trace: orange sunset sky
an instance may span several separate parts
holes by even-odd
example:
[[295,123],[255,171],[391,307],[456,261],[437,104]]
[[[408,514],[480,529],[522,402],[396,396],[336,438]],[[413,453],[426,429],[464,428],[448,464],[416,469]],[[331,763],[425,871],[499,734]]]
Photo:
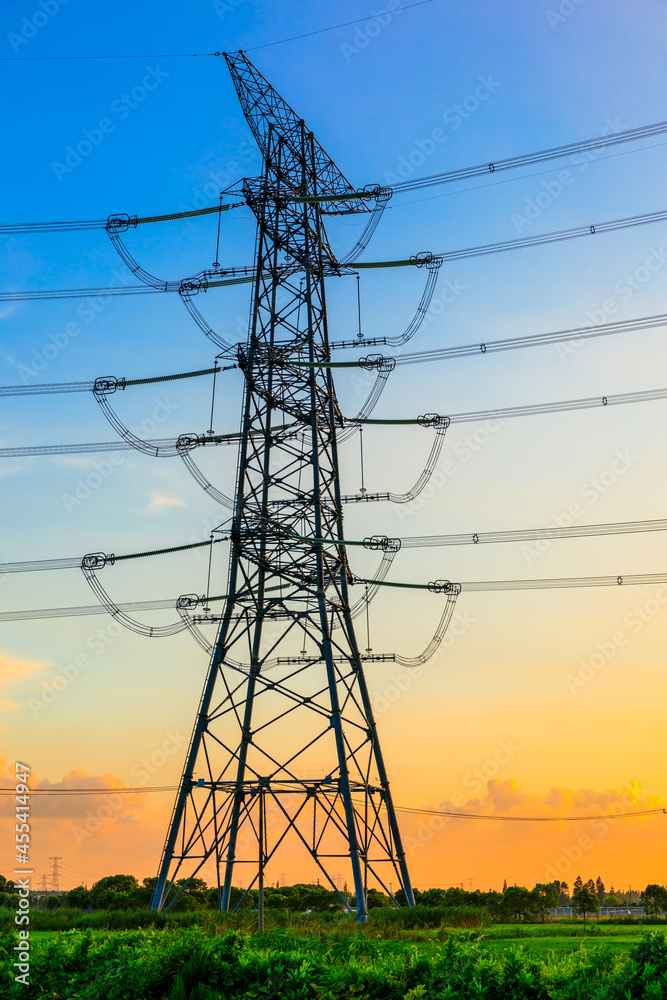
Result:
[[[571,4],[574,14],[552,23],[535,0],[501,4],[424,4],[388,23],[370,44],[353,51],[356,26],[255,52],[257,67],[291,103],[356,187],[482,165],[481,175],[460,182],[393,194],[364,260],[400,261],[426,250],[448,255],[421,328],[404,353],[473,344],[470,356],[395,367],[373,417],[407,419],[663,389],[667,370],[666,312],[667,224],[663,218],[603,233],[594,226],[664,211],[665,130],[648,139],[502,173],[485,166],[515,156],[665,120],[667,4]],[[629,815],[667,806],[667,670],[667,531],[635,532],[525,543],[402,548],[387,580],[477,582],[662,573],[664,584],[462,593],[440,651],[419,670],[373,662],[366,672],[396,806],[459,811],[484,817],[534,817],[558,822],[436,818],[398,811],[415,886],[462,884],[478,889],[601,876],[608,889],[667,882],[667,814]],[[145,789],[178,784],[209,660],[187,632],[152,640],[120,628],[106,613],[0,621],[0,787],[11,788],[15,760],[30,765],[33,789],[95,788],[93,795],[32,796],[32,861],[40,874],[61,856],[66,889],[113,873],[156,874],[175,793]],[[12,95],[5,130],[12,138],[1,223],[102,218],[119,211],[149,216],[217,205],[220,188],[260,173],[261,161],[222,58],[152,61],[155,87],[122,118],[112,110],[146,76],[148,64],[131,60],[1,63]],[[1,564],[108,553],[128,554],[204,541],[228,515],[192,478],[178,456],[162,459],[132,450],[7,456],[7,448],[115,441],[116,435],[89,391],[0,397],[0,613],[86,606],[96,601],[78,568],[4,573]],[[432,482],[411,504],[350,503],[345,506],[346,538],[427,536],[656,520],[666,516],[665,399],[450,425]],[[218,350],[173,295],[99,295],[91,292],[136,283],[101,230],[0,234],[7,264],[2,290],[92,289],[89,297],[0,302],[0,387],[80,382],[111,375],[130,380],[209,369]],[[235,4],[226,21],[198,0],[187,17],[154,18],[139,4],[119,20],[99,5],[69,4],[30,44],[30,55],[127,50],[127,18],[137,52],[207,52],[257,45],[359,17],[355,3]],[[124,424],[149,440],[238,429],[243,386],[240,370],[218,375],[213,418],[211,377],[135,386],[112,397]],[[409,325],[424,291],[425,270],[407,267],[362,270],[358,301],[356,275],[326,278],[331,339],[356,338],[360,312],[365,338],[400,335]],[[443,597],[424,591],[383,588],[358,626],[359,647],[414,656],[427,645],[440,619]],[[167,282],[211,267],[218,218],[207,215],[129,230],[126,243],[142,266]],[[105,567],[103,582],[116,602],[163,600],[207,592],[208,551],[199,549]],[[363,437],[365,486],[370,492],[408,491],[423,471],[433,438],[422,426],[367,426]],[[208,290],[196,300],[207,322],[232,345],[247,336],[250,284]],[[520,350],[482,352],[482,343],[658,316],[643,329]],[[221,217],[220,258],[225,267],[252,264],[255,218],[243,207]],[[199,448],[202,472],[221,491],[234,492],[236,448]],[[356,369],[334,370],[341,413],[357,414],[374,379]],[[587,236],[499,253],[455,257],[454,252],[584,226]],[[326,222],[332,248],[340,257],[355,245],[366,217],[346,216]],[[293,882],[317,876],[290,841],[267,875]],[[356,493],[361,485],[359,438],[340,445],[341,492]],[[56,167],[105,115],[115,127],[68,173]],[[0,872],[14,870],[12,799],[0,801]],[[223,542],[211,557],[211,594],[225,594],[229,550]],[[363,579],[375,573],[380,553],[348,548],[352,573]],[[152,626],[170,623],[174,610],[136,614]],[[7,33],[24,14],[9,3]]]

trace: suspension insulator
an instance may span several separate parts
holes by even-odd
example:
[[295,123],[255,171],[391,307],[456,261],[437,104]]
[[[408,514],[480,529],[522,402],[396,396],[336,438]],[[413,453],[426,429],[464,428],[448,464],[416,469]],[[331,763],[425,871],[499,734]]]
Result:
[[205,291],[208,287],[207,281],[199,279],[188,279],[182,281],[179,288],[179,294],[184,297],[191,297],[197,294],[202,290]]
[[178,598],[176,604],[177,609],[182,610],[191,610],[197,607],[201,599],[196,595],[192,594],[183,595]]
[[385,550],[388,543],[388,538],[385,536],[373,536],[364,538],[363,543],[363,547],[369,550]]
[[125,232],[131,227],[136,228],[138,223],[137,216],[130,216],[124,213],[119,213],[114,215],[110,215],[107,220],[106,229],[107,232]]
[[82,558],[81,569],[92,570],[99,570],[103,568],[107,565],[113,565],[115,562],[115,555],[102,553],[89,553]]
[[202,440],[197,434],[185,433],[179,436],[176,442],[176,447],[178,452],[186,452],[191,450],[198,446]]
[[448,427],[450,423],[450,418],[436,413],[430,413],[428,414],[418,416],[417,421],[419,425],[429,428],[434,427],[439,429]]
[[118,389],[125,389],[126,385],[126,379],[119,379],[113,376],[95,378],[93,392],[97,395],[106,395],[114,393]]
[[363,547],[370,550],[376,550],[387,551],[388,549],[392,551],[397,551],[401,548],[401,543],[400,539],[394,538],[389,538],[386,536],[370,536],[363,539]]
[[358,365],[365,370],[369,371],[377,369],[378,371],[391,372],[396,366],[396,360],[392,358],[386,358],[381,355],[369,355],[358,360]]
[[410,257],[410,263],[416,267],[433,266],[435,261],[440,261],[436,266],[439,267],[442,262],[442,258],[439,258],[430,251],[422,251]]
[[378,184],[370,184],[363,187],[360,192],[362,194],[366,197],[375,199],[377,201],[386,203],[393,196],[393,190],[390,188],[382,186]]

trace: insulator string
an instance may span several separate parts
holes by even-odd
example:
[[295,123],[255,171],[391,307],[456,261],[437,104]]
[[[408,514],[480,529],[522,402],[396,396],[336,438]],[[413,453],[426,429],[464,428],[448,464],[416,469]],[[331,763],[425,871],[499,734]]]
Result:
[[219,197],[219,203],[220,209],[218,214],[217,227],[217,232],[216,249],[215,260],[213,263],[213,267],[218,268],[219,266],[219,252],[220,234],[223,194],[221,193]]
[[212,398],[211,402],[210,421],[210,426],[208,432],[210,436],[214,435],[213,423],[214,413],[215,396],[216,386],[216,379],[219,369],[216,364],[213,374]]

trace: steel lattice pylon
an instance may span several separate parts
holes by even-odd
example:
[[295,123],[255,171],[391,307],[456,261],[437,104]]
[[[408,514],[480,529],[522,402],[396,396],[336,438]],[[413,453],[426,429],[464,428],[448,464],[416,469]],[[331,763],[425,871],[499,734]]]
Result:
[[226,57],[244,112],[263,153],[263,177],[243,182],[246,200],[257,218],[256,275],[248,341],[237,353],[245,378],[240,454],[231,536],[228,593],[161,861],[153,902],[154,908],[169,908],[176,897],[174,883],[196,876],[212,863],[217,869],[220,907],[229,910],[234,866],[241,865],[246,888],[262,887],[265,867],[282,847],[296,838],[334,889],[333,873],[346,864],[360,919],[365,919],[368,881],[389,891],[389,882],[398,882],[410,904],[414,899],[350,612],[348,592],[349,572],[343,539],[336,431],[341,422],[330,369],[321,366],[329,357],[324,276],[341,273],[324,231],[322,215],[365,210],[365,203],[324,152],[306,126],[242,54]]

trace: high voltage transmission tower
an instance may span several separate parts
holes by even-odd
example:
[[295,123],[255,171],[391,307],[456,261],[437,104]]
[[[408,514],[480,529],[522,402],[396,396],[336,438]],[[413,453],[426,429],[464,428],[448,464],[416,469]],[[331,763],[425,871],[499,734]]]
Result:
[[[226,600],[164,848],[153,899],[153,908],[169,908],[187,881],[212,864],[217,871],[220,907],[230,909],[235,868],[247,889],[263,889],[265,868],[282,848],[300,846],[335,891],[344,858],[360,921],[366,918],[367,886],[398,884],[412,906],[414,898],[350,610],[348,587],[351,576],[345,551],[336,428],[342,426],[331,368],[324,278],[346,272],[329,245],[322,216],[367,212],[368,192],[356,192],[301,120],[241,52],[226,58],[241,105],[264,159],[262,177],[243,180],[243,196],[257,219],[255,274],[249,335],[236,356],[245,378],[238,471],[231,530],[231,547]],[[284,640],[300,654],[279,656]]]
[[60,892],[59,879],[60,871],[58,862],[62,860],[62,856],[53,856],[48,859],[53,861],[50,879],[50,888],[52,892]]
[[[297,116],[241,52],[226,58],[243,110],[263,156],[262,177],[243,181],[238,203],[220,206],[155,216],[115,214],[105,219],[0,226],[0,233],[104,229],[139,286],[0,293],[1,301],[145,292],[178,292],[196,324],[221,350],[213,368],[155,377],[0,387],[0,396],[90,391],[123,441],[0,448],[0,457],[132,449],[156,457],[179,457],[208,496],[234,512],[214,540],[141,552],[5,563],[3,573],[80,567],[101,605],[0,612],[0,621],[106,612],[142,636],[168,636],[187,628],[212,655],[152,898],[154,909],[169,909],[192,880],[215,869],[221,909],[239,907],[252,889],[258,889],[261,927],[265,873],[298,847],[351,910],[347,887],[354,893],[359,920],[366,919],[368,886],[379,885],[396,902],[395,884],[409,905],[415,902],[361,661],[390,661],[416,667],[429,660],[443,639],[459,592],[471,592],[664,583],[667,573],[463,582],[399,583],[384,580],[402,541],[378,535],[360,542],[343,538],[343,502],[409,502],[430,482],[449,424],[568,411],[667,398],[666,388],[471,412],[390,419],[368,419],[397,360],[378,356],[331,363],[331,349],[405,344],[418,331],[430,303],[442,260],[461,259],[646,224],[667,217],[667,211],[500,243],[391,261],[359,262],[391,192],[376,185],[355,191]],[[239,368],[245,377],[241,433],[213,434],[213,403],[210,432],[143,441],[116,414],[108,397],[135,386],[213,375],[213,400],[218,371]],[[356,340],[329,341],[324,280],[363,268],[425,266],[429,275],[417,312],[402,335],[365,340],[360,330]],[[115,604],[96,575],[116,562],[210,546],[209,585],[213,544],[226,539],[232,543],[226,595],[207,596]],[[405,493],[368,493],[363,482],[357,495],[341,495],[337,445],[365,424],[420,424],[437,432],[418,482]],[[352,623],[382,585],[446,594],[447,602],[433,638],[417,657],[359,652]],[[183,280],[162,280],[141,267],[121,238],[130,229],[218,212],[216,264]],[[400,356],[398,363],[407,364],[484,354],[661,327],[667,317],[660,315],[595,326],[477,343]],[[462,533],[403,539],[406,547],[492,543],[667,530],[665,518],[620,523]],[[254,289],[247,341],[233,347],[214,332],[192,301],[199,291],[248,282]],[[644,128],[393,186],[400,191],[494,172],[667,131],[667,121]],[[252,267],[221,267],[218,258],[221,213],[247,205],[257,218],[256,255]],[[193,448],[240,444],[234,499],[214,488],[192,458]],[[376,380],[357,417],[345,420],[336,403],[332,370],[338,366],[376,369]],[[348,253],[337,259],[326,236],[323,217],[367,212],[373,206],[361,236]],[[348,544],[380,550],[383,558],[372,580],[352,577],[346,555]],[[126,612],[177,608],[180,621],[149,627]],[[348,584],[366,583],[365,595],[350,608]],[[213,622],[219,631],[213,647],[198,625]],[[51,886],[58,892],[59,857],[52,857]],[[207,606],[225,600],[221,616]]]

